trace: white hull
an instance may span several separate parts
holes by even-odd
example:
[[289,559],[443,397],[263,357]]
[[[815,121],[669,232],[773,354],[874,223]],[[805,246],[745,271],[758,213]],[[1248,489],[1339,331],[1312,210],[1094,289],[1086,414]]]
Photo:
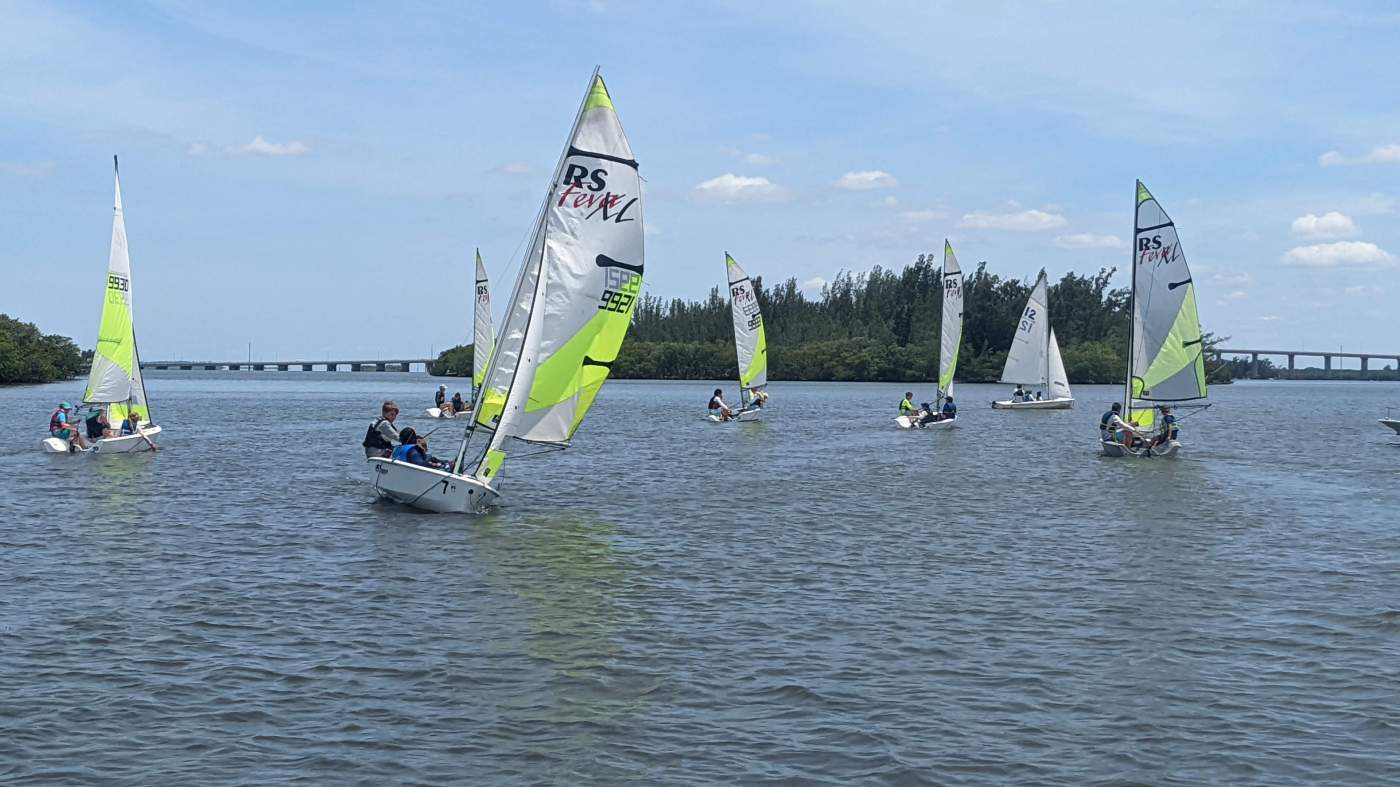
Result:
[[473,477],[454,475],[448,472],[383,458],[369,458],[368,462],[374,471],[374,488],[380,496],[423,510],[445,513],[477,513],[497,503],[501,497],[495,490]]
[[440,408],[434,407],[425,409],[426,416],[435,419],[452,419],[464,417],[470,417],[472,410],[469,408],[459,411],[455,411],[453,415],[445,415]]
[[736,421],[745,422],[758,421],[761,417],[761,410],[757,408],[736,411],[733,416],[727,421],[717,415],[709,414],[706,416],[707,420],[716,423],[732,422]]
[[[130,435],[122,437],[104,438],[96,441],[89,446],[89,450],[94,453],[106,454],[121,453],[132,453],[150,450],[150,447],[140,435]],[[42,442],[42,449],[47,453],[69,453],[71,449],[69,441],[64,441],[54,437],[47,437]],[[160,425],[142,426],[143,431],[147,437],[155,437],[162,432]]]
[[1379,423],[1390,428],[1400,435],[1400,419],[1381,419]]
[[1119,442],[1107,440],[1101,440],[1101,446],[1104,457],[1118,457],[1133,456],[1142,458],[1155,457],[1174,457],[1181,451],[1181,445],[1176,440],[1172,440],[1163,445],[1144,451],[1129,451]]
[[1072,397],[1016,402],[1009,400],[998,400],[992,402],[992,407],[996,409],[1019,410],[1038,410],[1071,409],[1075,400]]
[[893,419],[900,429],[923,429],[946,428],[954,426],[957,422],[957,418],[935,421],[920,425],[916,425],[911,417],[907,416],[899,416]]

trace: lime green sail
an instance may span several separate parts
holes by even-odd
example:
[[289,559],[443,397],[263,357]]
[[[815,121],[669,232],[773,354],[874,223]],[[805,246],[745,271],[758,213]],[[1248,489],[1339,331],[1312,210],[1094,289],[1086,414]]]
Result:
[[1133,317],[1127,402],[1130,421],[1141,427],[1150,427],[1154,419],[1152,406],[1148,402],[1181,402],[1206,398],[1207,390],[1203,340],[1198,314],[1194,283],[1174,223],[1140,180],[1136,190],[1136,219],[1133,252]]
[[118,172],[115,179],[114,217],[103,308],[90,374],[84,396],[85,404],[107,406],[109,420],[116,424],[134,412],[147,422],[151,420],[142,378],[133,322],[131,273]]

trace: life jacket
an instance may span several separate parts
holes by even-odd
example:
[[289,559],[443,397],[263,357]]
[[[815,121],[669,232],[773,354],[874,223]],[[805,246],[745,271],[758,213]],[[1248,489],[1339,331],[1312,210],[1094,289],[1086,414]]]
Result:
[[715,410],[722,408],[722,403],[719,397],[711,397],[711,400],[709,400],[708,409]]
[[60,420],[61,408],[56,408],[51,415],[49,430],[52,433],[66,427],[64,421]]
[[378,426],[386,420],[384,417],[380,417],[371,423],[362,444],[363,447],[380,450],[389,450],[394,447],[378,430]]
[[910,400],[908,398],[901,400],[899,407],[901,414],[911,412],[916,409]]
[[1101,431],[1109,431],[1109,424],[1115,414],[1111,409],[1102,415],[1100,423]]
[[391,456],[391,460],[405,462],[416,465],[423,466],[429,466],[426,455],[416,443],[405,443],[394,449]]
[[955,403],[948,401],[943,404],[942,413],[946,416],[955,416],[957,411]]

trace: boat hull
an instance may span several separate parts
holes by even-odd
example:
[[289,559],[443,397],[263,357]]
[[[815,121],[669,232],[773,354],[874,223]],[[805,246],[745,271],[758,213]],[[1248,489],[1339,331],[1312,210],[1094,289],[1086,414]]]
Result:
[[[120,437],[100,439],[91,444],[89,449],[92,453],[107,454],[134,453],[151,450],[145,440],[139,435],[129,435]],[[71,453],[71,447],[69,442],[53,437],[49,437],[42,440],[41,447],[45,453]],[[159,425],[142,427],[146,437],[154,437],[159,435],[162,431]]]
[[1181,444],[1175,440],[1168,441],[1166,444],[1157,446],[1146,451],[1133,452],[1126,449],[1120,442],[1109,440],[1101,440],[1101,447],[1103,455],[1107,457],[1132,457],[1147,458],[1152,457],[1169,458],[1178,455],[1181,449]]
[[500,496],[494,489],[473,477],[457,475],[444,471],[384,458],[375,457],[367,460],[374,473],[373,487],[380,496],[418,509],[442,513],[478,513],[498,503]]
[[993,409],[1020,410],[1042,410],[1071,409],[1075,400],[1071,397],[1042,400],[1016,402],[1009,400],[999,400],[991,402]]
[[440,408],[433,407],[425,409],[425,415],[430,418],[439,419],[452,419],[466,417],[470,417],[472,410],[469,408],[459,411],[455,411],[453,415],[444,415]]
[[757,421],[761,419],[761,410],[756,409],[741,410],[737,412],[727,421],[717,415],[709,414],[706,415],[707,420],[715,423],[740,422],[746,422]]
[[924,424],[916,424],[911,416],[899,416],[893,419],[898,427],[902,429],[942,429],[954,426],[957,422],[957,418],[955,418],[931,422]]
[[1400,419],[1381,419],[1379,423],[1390,428],[1398,434],[1400,434]]

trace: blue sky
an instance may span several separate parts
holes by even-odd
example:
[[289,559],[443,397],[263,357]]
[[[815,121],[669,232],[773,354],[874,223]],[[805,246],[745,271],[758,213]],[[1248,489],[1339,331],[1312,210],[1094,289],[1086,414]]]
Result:
[[121,155],[139,334],[144,358],[223,357],[304,358],[419,354],[465,340],[471,331],[471,250],[479,245],[502,296],[593,65],[600,64],[646,179],[647,287],[653,295],[699,297],[724,279],[723,250],[769,282],[791,276],[813,289],[838,271],[901,266],[950,237],[966,267],[980,260],[1007,277],[1126,266],[1134,178],[1142,177],[1176,221],[1199,286],[1203,325],[1239,344],[1377,351],[1400,350],[1393,307],[1400,259],[1400,8],[1391,3],[1188,2],[1177,9],[1101,3],[653,3],[612,0],[505,3],[0,3],[0,310],[90,345],[97,326],[110,229],[111,154]]

